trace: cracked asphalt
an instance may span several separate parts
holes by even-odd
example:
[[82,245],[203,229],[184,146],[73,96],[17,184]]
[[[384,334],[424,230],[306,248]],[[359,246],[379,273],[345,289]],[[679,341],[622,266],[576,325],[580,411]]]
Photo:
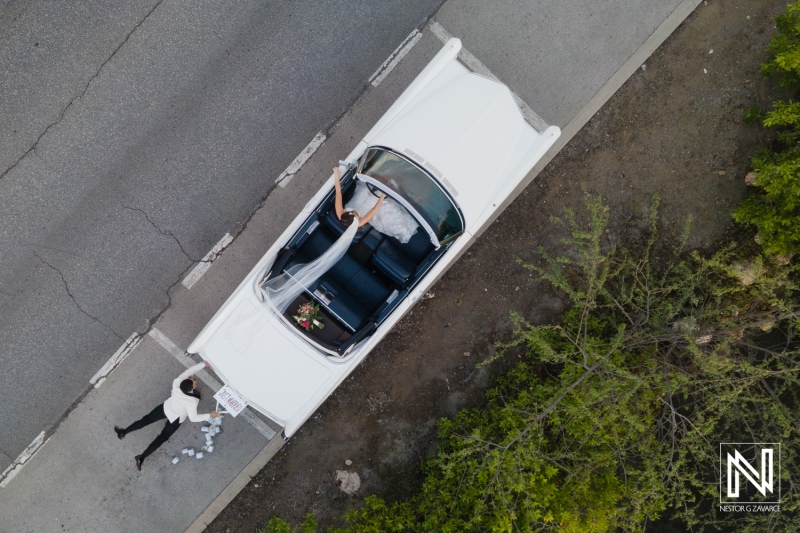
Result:
[[161,234],[172,237],[175,242],[188,260],[194,263],[211,262],[206,260],[193,258],[185,249],[176,236],[170,231],[161,229],[156,223],[152,221],[146,212],[140,209],[131,207],[121,204],[123,208],[141,213],[150,224]]
[[108,325],[98,318],[89,313],[80,305],[71,291],[62,271],[45,260],[35,251],[33,253],[36,258],[44,264],[57,272],[60,276],[66,292],[79,311],[96,322],[104,326],[121,340],[126,340]]
[[172,302],[172,289],[225,233],[236,235],[273,188],[275,179],[318,132],[328,130],[364,89],[370,76],[402,40],[436,11],[442,0],[389,0],[366,5],[350,0],[261,2],[254,0],[233,3],[132,0],[110,4],[94,0],[79,3],[30,0],[1,2],[0,15],[0,229],[0,387],[5,399],[0,415],[0,471],[7,466],[41,431],[52,429],[88,390],[90,378],[134,331],[143,332]]

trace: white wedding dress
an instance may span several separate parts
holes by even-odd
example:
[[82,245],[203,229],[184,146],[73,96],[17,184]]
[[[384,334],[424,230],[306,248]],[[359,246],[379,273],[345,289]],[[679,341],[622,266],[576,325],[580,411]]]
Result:
[[[383,234],[397,238],[401,243],[407,243],[419,227],[417,221],[397,202],[387,196],[380,208],[370,220],[370,225]],[[350,200],[346,203],[345,209],[355,211],[363,216],[374,206],[378,199],[372,194],[364,183],[359,181],[356,185],[356,190]]]

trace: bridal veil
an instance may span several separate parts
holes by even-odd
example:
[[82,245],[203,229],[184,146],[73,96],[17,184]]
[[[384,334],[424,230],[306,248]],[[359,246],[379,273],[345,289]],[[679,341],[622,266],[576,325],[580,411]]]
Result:
[[265,283],[261,288],[266,302],[282,315],[294,300],[338,262],[346,254],[359,227],[359,220],[357,216],[343,234],[332,244],[330,248],[315,260],[309,263],[294,265],[281,274]]

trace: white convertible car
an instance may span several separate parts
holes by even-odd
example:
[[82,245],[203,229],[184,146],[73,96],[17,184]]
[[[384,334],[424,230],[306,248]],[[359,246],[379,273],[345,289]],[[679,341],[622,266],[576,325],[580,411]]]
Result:
[[[313,283],[281,315],[264,300],[263,284],[292,266],[310,262],[325,252],[345,230],[335,213],[333,177],[320,189],[188,348],[190,353],[200,353],[217,374],[254,408],[282,426],[284,439],[294,434],[468,246],[497,209],[560,136],[560,129],[551,126],[540,133],[526,122],[509,89],[501,83],[471,72],[457,60],[461,41],[451,39],[348,156],[341,182],[345,203],[357,193],[386,194],[396,210],[416,229],[412,235],[395,235],[385,227],[380,232],[375,221],[360,228],[346,255]],[[294,318],[300,307],[310,302],[317,306],[322,326],[307,330]]]

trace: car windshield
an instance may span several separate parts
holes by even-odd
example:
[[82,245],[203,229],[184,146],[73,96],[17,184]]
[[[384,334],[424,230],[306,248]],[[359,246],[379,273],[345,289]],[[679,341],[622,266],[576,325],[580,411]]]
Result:
[[440,242],[462,231],[462,220],[456,208],[438,184],[427,174],[409,161],[390,151],[378,148],[370,148],[364,160],[361,172],[390,188],[408,202],[425,219],[435,232]]

